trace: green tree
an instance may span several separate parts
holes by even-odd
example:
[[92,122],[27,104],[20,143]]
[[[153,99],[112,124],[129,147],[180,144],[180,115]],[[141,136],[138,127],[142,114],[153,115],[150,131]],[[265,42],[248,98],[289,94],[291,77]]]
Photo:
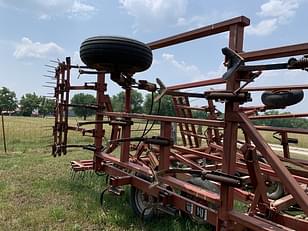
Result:
[[41,97],[40,100],[41,100],[39,110],[39,114],[44,116],[42,117],[45,117],[47,115],[52,115],[54,111],[55,103],[55,101],[51,99],[49,99],[45,97]]
[[34,93],[33,94],[29,93],[27,93],[21,97],[20,103],[20,107],[21,113],[23,116],[31,116],[31,115],[34,110],[38,110],[40,106],[41,100],[41,98]]
[[[277,127],[297,128],[308,128],[308,120],[304,118],[281,118],[279,119],[275,118],[271,118],[273,119],[259,120],[252,121],[257,125],[261,125]],[[273,115],[286,114],[290,114],[290,112],[279,113],[279,111],[275,110],[272,110],[265,112],[265,115]]]
[[16,110],[17,106],[17,100],[16,95],[14,91],[10,91],[8,88],[4,87],[3,86],[0,90],[0,112],[5,111],[12,111]]
[[204,111],[206,110],[202,111],[192,110],[192,114],[193,118],[204,119],[208,118],[207,117],[207,113]]
[[[89,94],[88,94],[78,93],[80,94],[76,94],[72,97],[71,102],[73,104],[86,106],[86,105],[90,106],[94,104],[96,104],[96,99],[93,95]],[[80,106],[81,107],[73,107],[73,111],[77,116],[82,117],[83,117],[85,121],[88,115],[89,116],[95,114],[95,110],[88,108]]]
[[[141,93],[135,90],[132,90],[131,97],[131,108],[133,113],[142,113],[143,111],[143,97]],[[124,102],[125,94],[122,90],[121,92],[117,94],[112,96],[111,100],[112,108],[113,106],[113,111],[124,111]]]
[[[156,114],[168,116],[175,116],[175,110],[174,110],[172,97],[168,95],[166,95],[161,98],[161,102],[155,102],[153,105],[153,107],[152,114]],[[144,105],[143,104],[144,112],[146,113],[150,113],[151,106],[152,102],[152,94],[147,94],[145,98]],[[156,95],[157,94],[154,94],[154,98]],[[159,113],[158,110],[158,106],[159,108]]]

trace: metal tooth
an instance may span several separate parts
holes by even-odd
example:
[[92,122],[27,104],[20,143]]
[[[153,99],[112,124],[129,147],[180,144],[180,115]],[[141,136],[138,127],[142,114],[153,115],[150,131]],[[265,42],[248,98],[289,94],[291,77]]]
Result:
[[39,138],[49,138],[53,137],[53,135],[50,135],[46,136],[42,136]]
[[42,87],[51,88],[56,88],[54,86],[46,85],[42,85]]
[[43,77],[48,78],[54,80],[56,80],[56,78],[52,76],[47,75],[43,75]]
[[54,68],[55,70],[56,66],[54,66],[46,64],[47,65],[43,65],[50,68]]
[[41,128],[42,131],[52,131],[52,128]]
[[49,60],[49,62],[54,63],[60,64],[61,63],[58,59],[57,61],[55,60]]
[[44,97],[52,99],[57,99],[55,97],[51,96],[44,96]]
[[104,199],[104,195],[106,191],[111,187],[109,186],[105,188],[101,193],[100,200],[100,204],[103,210],[104,209],[104,205],[103,207],[104,202],[103,204]]
[[51,70],[47,70],[47,72],[52,73],[56,73],[56,72]]
[[44,83],[51,84],[56,84],[56,82],[51,82],[48,81]]

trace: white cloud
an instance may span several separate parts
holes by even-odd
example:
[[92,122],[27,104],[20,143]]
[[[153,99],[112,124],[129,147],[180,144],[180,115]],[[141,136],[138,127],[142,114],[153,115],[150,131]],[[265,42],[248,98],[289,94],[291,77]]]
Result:
[[29,38],[25,37],[21,38],[21,42],[17,44],[15,51],[13,55],[18,59],[29,58],[45,58],[50,56],[54,56],[60,54],[65,50],[54,42],[44,43],[36,42],[32,42]]
[[208,12],[207,11],[202,13],[202,14],[197,15],[195,14],[191,16],[182,17],[178,18],[176,25],[179,26],[185,27],[189,29],[193,29],[208,25],[211,23],[214,23],[232,18],[238,16],[238,13],[228,10],[230,11],[218,10],[212,10]]
[[187,27],[188,26],[194,28],[198,28],[207,24],[208,22],[209,21],[207,16],[202,16],[196,15],[198,16],[194,16],[190,18],[188,18],[182,17],[178,18],[177,22],[177,26],[183,26]]
[[77,65],[83,65],[83,61],[82,63],[80,56],[79,51],[75,51],[73,54],[71,63]]
[[205,76],[200,70],[197,66],[185,63],[184,61],[180,61],[176,60],[174,55],[169,53],[163,53],[162,56],[163,60],[171,64],[181,71],[187,74],[188,73],[190,74],[192,78],[196,80],[199,79],[204,79]]
[[29,0],[25,1],[15,0],[0,0],[0,7],[8,7],[17,10],[34,13],[39,19],[44,20],[50,19],[52,17],[66,14],[70,18],[75,16],[82,17],[88,17],[96,10],[94,6],[87,4],[82,0]]
[[249,34],[261,36],[269,35],[270,34],[275,30],[277,29],[278,25],[278,21],[275,17],[274,19],[268,19],[260,21],[256,26],[252,25],[247,28],[246,32]]
[[289,22],[292,17],[296,14],[296,10],[299,6],[299,0],[269,0],[269,1],[265,3],[260,6],[260,12],[257,12],[257,16],[258,15],[262,18],[264,18],[256,25],[252,25],[249,27],[247,29],[248,34],[262,36],[268,35],[270,34],[280,26]]
[[217,70],[213,71],[209,71],[209,72],[205,74],[195,65],[191,64],[187,64],[186,62],[182,61],[178,61],[173,54],[167,53],[163,53],[162,55],[163,61],[167,62],[171,64],[178,69],[183,73],[189,76],[190,76],[192,81],[197,81],[215,77],[215,78],[221,76],[226,70],[226,68],[225,68],[222,63]]
[[295,15],[296,11],[296,10],[299,6],[299,1],[297,0],[271,0],[261,5],[261,11],[257,13],[259,15],[263,17],[273,17],[277,18],[280,22],[284,22],[288,20],[290,18]]
[[186,11],[187,5],[187,0],[128,0],[119,0],[120,6],[127,11],[127,13],[135,18],[135,26],[138,31],[138,29],[147,30],[154,29],[160,26],[164,23],[168,23],[169,25],[176,24],[179,18],[183,17]]
[[87,16],[93,12],[94,10],[95,12],[95,7],[91,5],[85,4],[79,1],[74,1],[73,5],[69,11],[69,12],[73,13],[71,14],[76,16],[80,15]]

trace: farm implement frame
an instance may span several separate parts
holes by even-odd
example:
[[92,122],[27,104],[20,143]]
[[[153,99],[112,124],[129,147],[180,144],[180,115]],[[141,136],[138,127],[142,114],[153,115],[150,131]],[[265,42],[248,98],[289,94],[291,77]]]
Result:
[[[249,18],[241,16],[143,45],[154,50],[221,33],[228,33],[228,46],[222,49],[227,70],[222,77],[165,87],[162,81],[158,79],[157,84],[142,80],[134,80],[134,72],[147,69],[146,64],[137,70],[126,70],[127,66],[106,64],[106,59],[100,63],[92,58],[86,66],[71,65],[70,57],[58,64],[55,73],[56,86],[55,91],[56,106],[55,111],[55,124],[53,128],[54,140],[52,151],[54,156],[68,153],[66,149],[79,147],[94,152],[93,159],[72,161],[72,170],[77,171],[92,170],[109,176],[107,191],[120,195],[123,191],[121,186],[130,185],[132,189],[132,206],[136,214],[148,220],[156,210],[172,214],[187,214],[196,219],[212,225],[218,230],[305,230],[308,226],[308,221],[291,215],[286,212],[290,207],[298,207],[304,214],[308,215],[308,160],[293,158],[289,149],[289,144],[298,142],[290,134],[308,135],[308,130],[300,128],[284,128],[253,125],[252,120],[282,118],[307,117],[308,113],[277,115],[257,115],[269,109],[281,109],[300,101],[303,90],[308,89],[308,84],[262,87],[247,87],[257,78],[262,78],[262,71],[300,69],[307,72],[308,43],[292,45],[248,52],[243,51],[244,28],[250,24]],[[157,92],[155,100],[158,101],[166,95],[171,95],[176,116],[167,116],[132,113],[131,102],[132,92],[134,88],[151,92]],[[107,91],[106,77],[109,77],[124,89],[125,96],[123,112],[114,112]],[[79,121],[75,126],[70,126],[68,118],[69,107],[84,107],[96,110],[95,121]],[[69,103],[70,92],[76,90],[95,90],[97,101],[95,105],[74,105]],[[147,127],[141,136],[133,137],[133,125],[138,120],[159,124],[161,132],[156,136],[147,136]],[[283,148],[283,155],[277,155],[258,131],[269,131],[275,133]],[[78,69],[80,74],[96,75],[96,81],[79,86],[71,85],[71,69]],[[84,135],[93,137],[94,143],[88,145],[68,143],[68,131],[78,131]],[[242,106],[251,100],[250,92],[265,91],[269,96],[264,100],[265,104],[260,106]],[[264,61],[278,58],[288,58],[286,63],[252,65],[245,65],[253,61]],[[192,107],[188,100],[192,98],[206,99],[207,105],[203,107]],[[216,90],[202,92],[190,92],[182,90],[210,86],[221,86]],[[85,41],[82,54],[89,54],[91,45],[103,38],[97,38]],[[173,123],[179,128],[182,141],[179,145],[173,137]],[[237,200],[248,205],[248,211],[238,211],[233,207]],[[207,116],[203,119],[192,118],[194,110],[205,112]],[[275,184],[280,185],[281,192],[274,196],[268,190]],[[215,101],[224,102],[225,106],[223,115],[216,109]],[[133,42],[118,38],[118,44]],[[207,129],[204,134],[197,131],[200,126]],[[244,140],[238,139],[239,130],[243,133]],[[104,126],[111,126],[111,131],[108,135]],[[134,43],[138,49],[142,45]],[[96,52],[102,52],[99,46]],[[277,96],[278,100],[269,99]],[[293,58],[300,55],[304,58]],[[286,100],[281,104],[281,98]]]

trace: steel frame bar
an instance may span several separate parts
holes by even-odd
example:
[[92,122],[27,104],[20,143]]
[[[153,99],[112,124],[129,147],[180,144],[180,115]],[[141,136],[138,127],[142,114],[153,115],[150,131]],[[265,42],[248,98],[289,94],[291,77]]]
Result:
[[119,117],[128,118],[142,119],[146,120],[159,121],[165,122],[190,123],[197,125],[201,125],[215,127],[224,127],[225,123],[223,121],[213,120],[196,119],[188,118],[182,118],[169,116],[149,115],[132,113],[118,112],[104,112],[103,114],[107,116]]
[[291,45],[279,47],[266,49],[262,50],[252,51],[240,53],[240,54],[244,59],[246,61],[255,61],[262,60],[279,58],[292,56],[308,54],[308,43],[305,43],[301,44]]
[[236,25],[248,26],[250,24],[250,20],[244,16],[240,16],[235,18],[218,23],[207,26],[187,32],[166,38],[146,44],[153,50],[181,43],[201,38],[220,33],[229,31],[231,26]]
[[271,165],[282,182],[287,189],[289,193],[291,193],[306,214],[308,214],[308,197],[304,190],[300,187],[298,183],[292,176],[286,168],[282,165],[280,160],[256,129],[249,121],[248,117],[243,113],[237,113],[241,119],[241,125],[247,133],[250,139],[253,141],[257,148],[267,160],[270,165]]

